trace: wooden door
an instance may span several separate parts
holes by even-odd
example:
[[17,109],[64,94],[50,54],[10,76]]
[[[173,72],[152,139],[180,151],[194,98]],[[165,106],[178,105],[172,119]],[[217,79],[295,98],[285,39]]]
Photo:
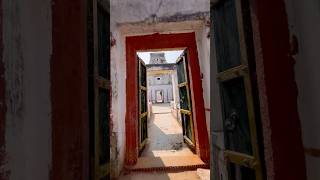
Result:
[[212,12],[214,40],[216,49],[217,66],[218,74],[217,78],[219,83],[221,100],[224,131],[225,151],[224,151],[228,173],[228,180],[259,180],[263,179],[259,150],[259,146],[257,132],[257,118],[260,114],[256,114],[254,97],[252,85],[255,81],[251,75],[254,74],[254,70],[253,49],[251,41],[252,37],[250,19],[249,5],[247,0],[221,0],[211,6]]
[[88,22],[88,50],[89,90],[89,108],[90,142],[90,156],[91,160],[90,171],[90,179],[95,180],[105,180],[110,179],[110,145],[109,132],[111,100],[110,64],[109,33],[109,19],[110,15],[105,6],[101,4],[97,0],[93,0],[89,5]]
[[176,63],[178,79],[178,84],[180,103],[180,111],[183,130],[183,135],[184,141],[194,152],[195,148],[195,143],[194,126],[192,110],[191,99],[189,84],[188,68],[187,63],[187,54],[185,50],[183,53],[178,59]]
[[139,151],[141,151],[144,147],[146,143],[148,136],[148,111],[147,92],[147,70],[144,62],[139,58],[138,59],[139,63],[138,64],[138,78],[139,84],[138,82],[139,102],[139,118],[138,122],[139,142]]

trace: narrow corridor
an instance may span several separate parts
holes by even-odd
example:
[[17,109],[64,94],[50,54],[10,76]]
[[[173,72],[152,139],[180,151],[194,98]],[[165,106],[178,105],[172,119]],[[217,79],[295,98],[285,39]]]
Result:
[[148,122],[148,133],[149,135],[147,144],[141,156],[142,157],[147,157],[180,156],[192,156],[193,154],[189,149],[183,142],[182,128],[181,126],[171,113],[170,105],[166,103],[164,104],[152,104],[152,110],[153,114],[151,118]]
[[119,180],[201,180],[201,178],[197,175],[197,171],[185,171],[181,172],[176,172],[172,173],[164,172],[136,172],[128,174],[119,178]]
[[[148,122],[148,141],[145,148],[141,154],[136,165],[131,169],[135,169],[138,172],[125,172],[119,180],[138,180],[142,179],[149,180],[149,179],[156,180],[199,180],[201,179],[196,169],[188,170],[184,170],[180,167],[200,166],[198,167],[204,166],[204,164],[199,157],[190,150],[183,141],[182,128],[176,119],[172,116],[170,105],[168,104],[152,104],[152,115]],[[176,171],[157,171],[149,172],[148,170],[155,168],[171,170],[169,169],[173,167],[179,169]]]

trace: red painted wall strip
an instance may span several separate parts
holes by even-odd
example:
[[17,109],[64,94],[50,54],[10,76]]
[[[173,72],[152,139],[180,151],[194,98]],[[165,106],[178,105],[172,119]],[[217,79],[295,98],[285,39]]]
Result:
[[[306,179],[306,175],[304,151],[302,140],[301,130],[297,107],[297,89],[294,74],[294,58],[290,56],[289,31],[287,14],[284,0],[249,0],[252,6],[252,10],[255,44],[258,84],[260,96],[264,142],[266,164],[268,180],[281,180],[285,179],[300,180]],[[272,13],[269,12],[272,8]]]
[[5,128],[6,122],[5,124],[6,116],[6,110],[5,91],[5,79],[4,75],[5,71],[3,60],[3,38],[2,33],[3,29],[2,16],[3,9],[2,11],[2,0],[0,0],[0,180],[4,180],[8,179],[8,172],[5,172],[3,168],[6,162],[5,142]]
[[189,61],[188,65],[189,69],[190,84],[192,101],[193,117],[195,119],[194,124],[196,138],[197,142],[196,147],[199,148],[200,152],[200,156],[203,161],[208,162],[209,162],[210,153],[210,149],[209,144],[208,135],[207,131],[203,131],[203,129],[207,129],[206,125],[206,121],[204,105],[203,94],[202,83],[199,63],[196,44],[195,38],[195,34],[194,33],[190,36],[194,36],[191,38],[191,43],[187,46],[189,50]]
[[138,132],[136,130],[138,126],[137,122],[138,118],[138,99],[137,92],[138,94],[137,83],[138,83],[137,76],[137,63],[138,62],[136,58],[134,46],[131,44],[135,43],[131,41],[127,37],[126,44],[126,54],[128,58],[126,64],[127,69],[126,92],[126,118],[125,122],[126,122],[125,126],[126,130],[126,153],[125,160],[127,165],[132,165],[136,163],[137,162],[138,152],[138,144],[137,140],[138,136]]
[[86,43],[87,39],[86,35],[86,0],[73,1],[57,0],[53,0],[52,12],[53,20],[52,26],[53,52],[51,62],[51,91],[52,113],[52,161],[51,180],[85,180],[89,178],[89,139],[88,141],[89,132],[87,98],[87,53]]
[[204,102],[203,98],[194,98],[197,97],[203,97],[203,93],[200,74],[200,69],[195,38],[195,33],[182,33],[180,34],[157,34],[141,36],[127,37],[126,40],[127,66],[126,95],[126,101],[127,105],[126,116],[126,164],[131,165],[137,161],[138,156],[137,129],[138,110],[137,83],[137,66],[136,51],[139,50],[162,49],[167,48],[188,48],[190,62],[189,64],[190,82],[192,101],[192,105],[194,114],[194,118],[196,122],[195,130],[198,152],[202,160],[208,163],[210,154],[208,135],[207,131],[202,131],[202,129],[206,129]]

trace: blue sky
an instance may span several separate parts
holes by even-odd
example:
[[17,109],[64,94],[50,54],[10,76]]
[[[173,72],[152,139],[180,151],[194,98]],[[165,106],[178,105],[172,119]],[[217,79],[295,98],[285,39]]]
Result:
[[[156,51],[159,53],[163,52],[165,53],[165,57],[168,63],[175,63],[177,59],[181,54],[183,51],[184,50],[180,50],[176,51]],[[137,55],[147,64],[149,64],[150,57],[150,53],[157,53],[155,52],[137,52]]]

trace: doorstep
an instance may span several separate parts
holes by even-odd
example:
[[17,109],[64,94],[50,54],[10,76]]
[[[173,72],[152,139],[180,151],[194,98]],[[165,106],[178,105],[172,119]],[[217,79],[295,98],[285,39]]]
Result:
[[125,167],[125,170],[130,171],[140,171],[144,172],[153,171],[178,171],[195,170],[199,168],[209,169],[209,164],[204,163],[197,155],[190,155],[186,156],[175,156],[153,157],[139,157],[137,163],[133,166],[129,166]]

